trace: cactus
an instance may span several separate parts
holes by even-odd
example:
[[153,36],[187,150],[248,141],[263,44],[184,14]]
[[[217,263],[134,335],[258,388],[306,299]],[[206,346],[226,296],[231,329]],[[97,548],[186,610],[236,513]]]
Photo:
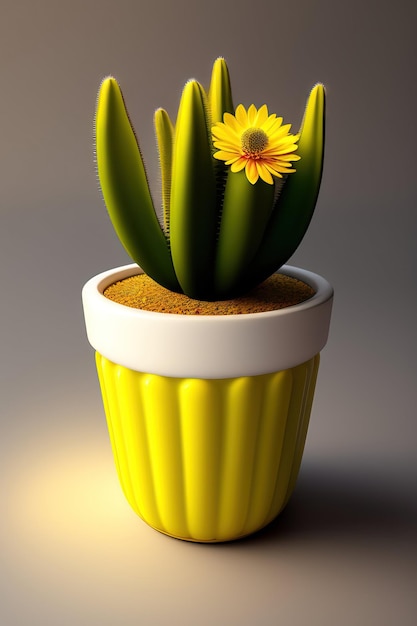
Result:
[[[97,170],[104,200],[116,232],[129,255],[152,278],[166,288],[202,300],[220,300],[242,295],[276,271],[288,260],[300,243],[308,227],[315,207],[321,180],[324,144],[325,96],[324,86],[318,83],[310,93],[299,135],[289,135],[289,125],[282,125],[282,119],[269,114],[265,105],[258,110],[252,105],[246,112],[241,105],[234,110],[228,68],[223,58],[215,60],[208,93],[196,79],[188,81],[183,90],[175,126],[162,108],[156,111],[154,120],[161,171],[163,224],[158,221],[138,142],[127,112],[121,90],[115,78],[110,76],[104,79],[99,90],[95,121]],[[228,136],[239,143],[235,156]]]

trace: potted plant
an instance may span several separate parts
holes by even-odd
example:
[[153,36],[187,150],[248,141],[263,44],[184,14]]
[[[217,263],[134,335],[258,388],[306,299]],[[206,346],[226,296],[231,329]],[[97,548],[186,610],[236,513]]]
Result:
[[294,135],[280,117],[269,113],[266,105],[234,108],[228,70],[223,58],[215,60],[208,92],[194,79],[184,86],[175,126],[164,109],[157,109],[154,120],[160,160],[163,210],[162,225],[156,214],[139,146],[117,81],[112,76],[103,80],[98,96],[95,123],[97,169],[104,200],[118,236],[135,263],[100,274],[88,281],[83,290],[83,305],[88,339],[96,351],[96,360],[109,432],[120,482],[131,507],[153,528],[177,538],[203,542],[227,541],[253,533],[273,520],[285,506],[294,488],[303,453],[321,349],[327,341],[333,293],[328,281],[313,273],[284,265],[302,240],[314,210],[321,182],[324,142],[325,90],[320,83],[310,93],[300,131]]

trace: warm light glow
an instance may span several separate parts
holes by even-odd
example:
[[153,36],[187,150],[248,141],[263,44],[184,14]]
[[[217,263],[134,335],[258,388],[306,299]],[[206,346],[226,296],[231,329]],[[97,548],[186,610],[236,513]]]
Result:
[[[48,543],[53,550],[57,543],[63,547],[66,538],[68,547],[72,544],[73,550],[75,535],[78,546],[87,546],[91,549],[101,535],[101,539],[119,524],[123,526],[131,515],[130,508],[126,502],[118,481],[110,447],[90,440],[82,442],[65,442],[64,437],[62,441],[37,442],[38,449],[31,450],[15,475],[15,483],[10,509],[15,515],[18,530],[26,537],[39,535],[48,537]],[[31,470],[27,471],[29,463]]]

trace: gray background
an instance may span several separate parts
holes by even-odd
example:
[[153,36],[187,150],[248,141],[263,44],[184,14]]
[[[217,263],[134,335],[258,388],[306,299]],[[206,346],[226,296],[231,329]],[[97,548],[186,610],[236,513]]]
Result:
[[[417,620],[416,579],[417,482],[415,361],[416,255],[416,5],[412,0],[284,2],[279,0],[193,2],[188,0],[146,2],[70,0],[2,0],[0,26],[1,388],[1,574],[0,620],[1,626],[24,625],[94,626],[174,624],[185,626],[290,624],[294,626],[413,625]],[[121,82],[155,189],[158,181],[152,122],[153,109],[164,105],[174,118],[182,85],[192,76],[207,84],[213,60],[223,54],[229,63],[236,103],[264,103],[298,128],[308,91],[317,80],[326,83],[328,95],[328,139],[322,191],[311,228],[291,262],[324,275],[335,287],[336,296],[329,343],[324,351],[301,476],[290,506],[274,524],[254,537],[234,544],[208,546],[179,542],[154,532],[139,520],[126,503],[116,480],[91,350],[86,341],[80,299],[81,286],[95,273],[129,262],[110,225],[96,183],[93,155],[93,118],[96,94],[101,78],[112,72]]]

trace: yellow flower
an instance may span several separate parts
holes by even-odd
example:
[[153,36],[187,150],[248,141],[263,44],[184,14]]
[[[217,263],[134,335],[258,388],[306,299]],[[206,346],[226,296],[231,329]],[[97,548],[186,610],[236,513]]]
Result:
[[250,183],[255,184],[259,177],[268,184],[273,184],[273,176],[281,177],[296,170],[292,169],[292,162],[301,159],[296,153],[299,135],[293,135],[289,133],[291,124],[282,125],[283,118],[269,113],[266,105],[261,106],[258,110],[252,103],[247,112],[241,103],[236,109],[234,116],[229,113],[225,113],[223,118],[224,122],[219,122],[212,127],[213,143],[218,150],[213,156],[217,159],[225,161],[227,165],[231,165],[231,172],[237,172],[244,169]]

